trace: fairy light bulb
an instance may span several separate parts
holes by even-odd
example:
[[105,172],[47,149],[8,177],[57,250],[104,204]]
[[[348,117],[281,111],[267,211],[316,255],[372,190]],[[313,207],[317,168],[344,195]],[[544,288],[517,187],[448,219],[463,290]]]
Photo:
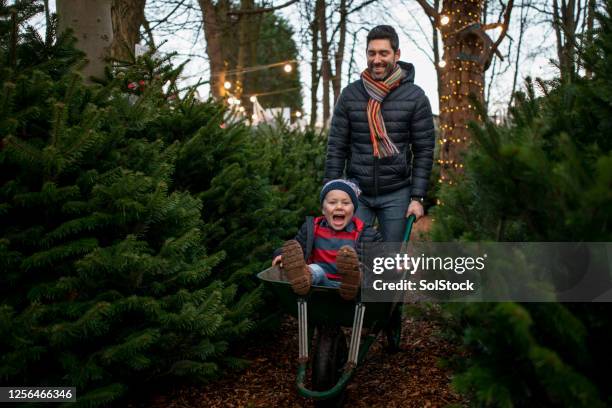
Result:
[[440,24],[443,26],[447,25],[450,21],[450,19],[447,15],[443,15],[440,20]]
[[444,68],[446,65],[446,61],[444,60],[440,60],[438,64],[438,65],[440,68]]
[[231,89],[232,85],[231,82],[227,81],[225,81],[224,84],[224,88],[228,90]]
[[291,64],[285,64],[283,68],[286,73],[291,73],[293,68]]

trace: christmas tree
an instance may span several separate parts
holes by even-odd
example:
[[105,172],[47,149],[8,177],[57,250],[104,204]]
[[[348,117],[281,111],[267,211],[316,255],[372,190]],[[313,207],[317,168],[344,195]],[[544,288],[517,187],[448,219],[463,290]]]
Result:
[[[612,154],[610,150],[612,79],[612,2],[607,1],[604,13],[598,15],[599,28],[581,56],[592,77],[577,77],[565,83],[536,81],[544,96],[537,97],[532,80],[527,82],[525,92],[518,94],[509,126],[496,126],[488,120],[483,127],[473,127],[474,141],[466,157],[465,174],[455,186],[442,186],[440,194],[443,205],[434,210],[436,219],[432,233],[434,240],[552,241],[611,242],[610,216],[612,212]],[[610,406],[612,402],[608,374],[612,362],[608,348],[612,340],[611,308],[608,304],[554,303],[528,304],[501,303],[489,304],[449,305],[452,327],[467,350],[465,356],[456,359],[458,373],[452,382],[458,390],[471,395],[475,404],[491,406]]]
[[[259,291],[239,292],[236,284],[218,279],[218,265],[227,254],[206,247],[207,233],[216,227],[202,221],[203,199],[177,188],[174,177],[184,146],[177,138],[159,136],[157,120],[188,103],[177,97],[176,68],[150,69],[165,65],[149,57],[139,60],[138,67],[121,73],[110,73],[105,83],[86,88],[77,69],[82,60],[70,36],[42,39],[34,29],[24,25],[39,10],[19,2],[9,10],[3,2],[0,13],[11,16],[0,25],[1,52],[0,163],[0,377],[5,384],[76,386],[78,404],[91,406],[111,404],[136,385],[170,377],[202,381],[219,375],[221,368],[241,366],[242,361],[229,355],[229,345],[252,328],[251,316],[260,296]],[[204,123],[214,123],[218,107],[201,103],[199,133]]]

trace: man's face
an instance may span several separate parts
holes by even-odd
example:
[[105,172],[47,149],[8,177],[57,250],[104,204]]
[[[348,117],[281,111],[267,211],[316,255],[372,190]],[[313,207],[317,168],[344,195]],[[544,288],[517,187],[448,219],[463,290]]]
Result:
[[400,57],[400,52],[399,48],[396,53],[391,46],[390,40],[386,39],[374,39],[369,42],[367,48],[367,63],[370,74],[375,80],[380,81],[385,79],[393,70]]

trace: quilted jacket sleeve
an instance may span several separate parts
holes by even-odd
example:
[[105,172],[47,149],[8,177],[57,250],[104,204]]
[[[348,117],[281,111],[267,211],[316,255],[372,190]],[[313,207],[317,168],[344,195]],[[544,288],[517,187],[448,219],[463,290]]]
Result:
[[413,156],[412,169],[412,186],[411,195],[416,196],[426,196],[427,189],[433,163],[433,158],[435,143],[435,134],[432,114],[429,100],[423,92],[417,102],[411,123],[412,149]]

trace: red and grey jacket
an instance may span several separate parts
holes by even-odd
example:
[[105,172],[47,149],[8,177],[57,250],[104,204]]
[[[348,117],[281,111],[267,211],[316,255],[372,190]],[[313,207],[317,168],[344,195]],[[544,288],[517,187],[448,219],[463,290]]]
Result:
[[[315,263],[323,267],[329,279],[337,280],[341,278],[336,272],[336,258],[337,252],[342,246],[347,245],[354,247],[361,261],[363,258],[363,244],[367,242],[382,242],[382,237],[380,233],[373,228],[364,224],[362,220],[354,216],[351,221],[343,231],[336,231],[329,227],[324,216],[318,217],[306,217],[306,220],[298,232],[294,239],[299,242],[304,253],[305,261],[309,264]],[[276,249],[274,256],[280,255],[280,249]]]

